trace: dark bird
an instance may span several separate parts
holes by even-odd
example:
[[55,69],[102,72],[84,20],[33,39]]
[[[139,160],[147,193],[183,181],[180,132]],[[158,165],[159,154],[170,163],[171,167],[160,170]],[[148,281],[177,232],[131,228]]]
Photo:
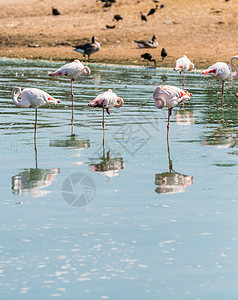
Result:
[[123,20],[123,19],[119,14],[117,14],[115,15],[114,16],[112,20],[114,21],[115,19],[116,21]]
[[143,15],[141,11],[140,13],[142,22],[143,21],[147,21],[147,19],[144,13]]
[[104,3],[103,8],[111,7],[112,3],[109,1],[105,1],[105,5]]
[[159,3],[159,1],[157,0],[153,0],[154,3]]
[[147,64],[148,66],[148,62],[154,62],[154,66],[156,69],[156,60],[154,59],[152,59],[152,55],[148,53],[145,53],[140,56],[145,59],[146,61],[147,59]]
[[154,14],[158,8],[158,5],[156,5],[156,7],[150,10],[148,14],[146,15],[148,16]]
[[161,10],[163,8],[167,5],[165,4],[161,4],[160,7]]
[[110,25],[106,25],[106,28],[111,29],[113,29],[117,26],[115,24],[111,26]]
[[90,59],[90,55],[98,51],[99,51],[100,47],[100,43],[96,41],[98,39],[94,36],[92,37],[92,41],[91,43],[87,43],[75,46],[75,50],[74,48],[73,51],[76,51],[80,53],[85,57],[86,54],[88,57],[88,62]]
[[162,61],[164,61],[167,55],[167,52],[165,48],[162,48],[161,53]]
[[159,44],[157,40],[157,37],[154,35],[153,34],[152,40],[134,40],[134,41],[140,49],[141,48],[157,48]]
[[55,15],[60,15],[60,12],[58,11],[59,10],[53,7],[52,8],[52,14]]

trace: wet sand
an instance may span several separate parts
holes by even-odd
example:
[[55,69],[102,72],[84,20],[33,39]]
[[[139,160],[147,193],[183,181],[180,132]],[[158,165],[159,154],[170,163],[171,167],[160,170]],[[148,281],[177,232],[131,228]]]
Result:
[[[69,3],[62,0],[57,1],[39,0],[25,1],[10,0],[0,4],[0,41],[1,45],[0,50],[1,57],[69,61],[76,59],[86,61],[81,54],[73,51],[74,46],[91,40],[92,35],[97,36],[101,44],[101,50],[91,56],[91,61],[97,63],[113,63],[143,65],[145,61],[140,57],[142,53],[149,52],[156,60],[158,66],[162,66],[160,53],[163,46],[168,52],[166,66],[172,67],[176,59],[185,54],[192,60],[198,69],[219,61],[229,62],[230,58],[238,53],[238,40],[236,36],[238,21],[236,14],[238,10],[238,1],[212,0],[206,1],[202,0],[180,1],[168,0],[164,2],[159,1],[159,7],[155,14],[147,17],[147,22],[141,20],[139,12],[148,13],[151,8],[155,7],[155,3],[151,0],[137,1],[116,0],[110,8],[103,8],[103,2],[94,0],[90,1],[83,0],[79,1],[73,0]],[[154,33],[158,37],[159,45],[157,49],[139,49],[133,41],[135,39],[150,39]],[[57,16],[52,16],[52,4],[60,11],[61,15]],[[118,22],[112,21],[114,14],[120,14],[124,20]],[[106,25],[115,25],[115,29],[107,29]],[[162,3],[166,4],[164,8],[159,8]]]

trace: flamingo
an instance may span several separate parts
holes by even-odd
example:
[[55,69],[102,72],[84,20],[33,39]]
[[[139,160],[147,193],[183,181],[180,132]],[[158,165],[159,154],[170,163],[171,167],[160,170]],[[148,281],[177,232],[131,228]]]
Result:
[[169,135],[170,121],[170,117],[172,113],[172,108],[179,104],[181,102],[187,100],[191,98],[192,94],[186,91],[181,89],[174,86],[165,85],[165,86],[159,85],[155,90],[153,96],[155,105],[158,109],[162,109],[164,107],[168,107],[168,114],[167,135],[167,140],[168,142]]
[[[12,94],[12,100],[15,105],[19,107],[34,107],[35,109],[35,131],[34,135],[35,145],[35,150],[36,148],[36,140],[37,120],[37,110],[39,106],[47,104],[53,104],[60,103],[60,100],[54,98],[46,92],[42,90],[35,88],[27,88],[23,90],[22,91],[20,87],[17,87],[13,89]],[[19,96],[21,96],[21,101],[19,100]]]
[[74,60],[73,62],[63,65],[62,67],[55,71],[48,74],[50,76],[54,76],[56,77],[60,75],[67,76],[69,76],[71,79],[71,86],[72,106],[72,115],[71,126],[72,126],[71,130],[71,134],[73,137],[73,130],[74,116],[73,112],[74,108],[74,101],[73,86],[73,82],[78,76],[83,75],[90,75],[91,73],[89,67],[85,66],[78,60]]
[[107,113],[110,114],[109,108],[115,107],[117,108],[121,107],[124,103],[123,99],[119,97],[110,89],[109,90],[99,95],[93,100],[89,103],[88,104],[89,107],[101,107],[103,110],[103,124],[102,122],[103,131],[105,134],[104,115],[104,109],[106,109]]
[[181,75],[182,70],[184,74],[183,75],[183,80],[182,85],[184,90],[185,73],[187,71],[192,71],[194,69],[194,65],[186,55],[184,55],[184,56],[178,59],[175,63],[174,71],[180,72]]
[[[236,59],[238,60],[238,55],[236,55],[232,57],[230,61],[231,65],[221,62],[218,62],[214,64],[207,69],[202,72],[201,74],[204,74],[204,78],[207,74],[210,74],[218,79],[221,79],[222,81],[222,106],[223,108],[224,89],[224,84],[225,80],[234,80],[238,75],[238,68],[233,64],[233,60]],[[235,72],[236,73],[232,73],[232,67],[234,68]]]

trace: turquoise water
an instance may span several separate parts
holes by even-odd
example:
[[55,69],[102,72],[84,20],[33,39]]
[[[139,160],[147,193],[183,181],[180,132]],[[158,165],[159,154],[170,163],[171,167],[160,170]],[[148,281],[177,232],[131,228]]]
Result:
[[[187,103],[184,108],[175,107],[171,118],[169,149],[166,141],[167,109],[159,110],[153,104],[153,91],[158,84],[167,84],[181,87],[183,77],[171,70],[98,65],[90,65],[92,75],[78,79],[74,82],[75,102],[74,127],[75,137],[71,137],[71,109],[70,80],[66,78],[50,78],[47,73],[59,67],[62,63],[2,59],[0,63],[1,161],[1,203],[0,279],[1,299],[114,299],[238,299],[238,199],[237,195],[238,165],[238,101],[235,95],[238,91],[238,81],[225,83],[224,109],[221,108],[221,83],[212,78],[202,78],[197,71],[186,75],[185,88],[194,95]],[[41,88],[62,101],[57,106],[43,106],[38,109],[37,154],[34,148],[34,108],[16,108],[11,100],[11,91],[16,86]],[[105,116],[105,143],[103,146],[102,113],[100,109],[89,109],[87,105],[98,94],[110,88],[125,101],[124,107],[111,109],[111,114]]]

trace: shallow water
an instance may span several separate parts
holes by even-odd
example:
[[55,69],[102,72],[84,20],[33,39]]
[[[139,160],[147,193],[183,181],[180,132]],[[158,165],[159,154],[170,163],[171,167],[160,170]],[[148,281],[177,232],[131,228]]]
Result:
[[[49,299],[55,297],[68,299],[238,299],[238,226],[237,222],[238,206],[237,190],[238,170],[238,102],[235,96],[238,90],[238,81],[225,83],[224,109],[221,108],[221,83],[212,78],[202,78],[197,71],[186,75],[185,88],[194,95],[185,105],[185,109],[177,107],[172,110],[169,149],[166,141],[167,109],[159,110],[153,104],[153,91],[158,84],[167,84],[181,87],[183,77],[173,71],[132,67],[90,65],[92,75],[79,78],[74,82],[75,104],[75,137],[70,137],[71,127],[71,109],[70,80],[66,78],[49,78],[47,73],[59,67],[60,63],[11,60],[2,59],[0,63],[1,151],[1,212],[0,273],[1,299]],[[11,100],[11,91],[15,86],[40,88],[60,99],[61,103],[55,106],[43,106],[38,109],[37,154],[34,149],[34,108],[16,108]],[[110,88],[126,101],[123,107],[111,109],[111,114],[106,116],[105,144],[103,147],[102,113],[100,109],[89,109],[87,105],[96,95]]]

